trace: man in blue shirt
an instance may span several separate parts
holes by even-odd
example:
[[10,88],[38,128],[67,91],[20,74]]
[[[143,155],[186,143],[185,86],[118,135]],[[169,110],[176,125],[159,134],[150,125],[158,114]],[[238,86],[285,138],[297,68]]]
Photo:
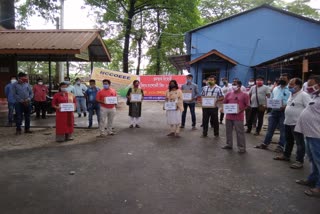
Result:
[[11,127],[13,122],[14,122],[14,110],[15,100],[12,91],[12,87],[15,82],[17,82],[17,80],[16,76],[12,76],[10,79],[10,83],[8,83],[5,87],[5,95],[7,99],[8,105],[8,121],[7,125]]
[[16,126],[16,134],[19,135],[21,134],[21,128],[23,117],[24,115],[25,127],[25,133],[32,133],[30,130],[30,120],[31,104],[31,100],[33,97],[33,92],[31,87],[28,82],[28,78],[26,73],[20,72],[18,75],[18,82],[15,82],[12,86],[12,90],[13,96],[15,100],[15,109],[17,117]]
[[100,104],[96,101],[96,97],[97,93],[100,89],[97,86],[96,88],[96,84],[95,80],[91,79],[89,82],[90,86],[89,87],[86,91],[88,106],[89,118],[89,124],[88,128],[91,128],[92,126],[93,115],[94,113],[95,112],[97,116],[98,123],[100,123]]
[[279,82],[279,86],[275,87],[272,92],[271,95],[271,99],[275,99],[283,101],[282,102],[282,108],[278,109],[273,108],[270,114],[268,121],[268,127],[266,135],[264,140],[263,143],[255,147],[255,148],[262,149],[267,149],[268,146],[271,142],[274,132],[279,125],[280,133],[280,141],[278,146],[276,150],[276,152],[282,153],[284,151],[284,147],[286,142],[285,137],[285,128],[284,124],[285,114],[284,114],[287,103],[290,93],[288,86],[287,87],[289,80],[288,74],[282,74],[280,77]]

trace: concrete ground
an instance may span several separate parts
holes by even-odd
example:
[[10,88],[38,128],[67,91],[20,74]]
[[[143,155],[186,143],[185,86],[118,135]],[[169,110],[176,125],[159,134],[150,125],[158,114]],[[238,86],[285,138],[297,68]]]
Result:
[[[115,125],[117,135],[101,139],[96,138],[99,130],[77,129],[75,136],[75,143],[58,144],[53,141],[53,137],[44,140],[43,144],[26,149],[9,149],[0,151],[0,213],[33,214],[53,213],[98,214],[102,213],[113,214],[159,214],[244,213],[303,213],[318,214],[320,209],[319,199],[311,198],[302,193],[306,188],[295,184],[294,180],[306,177],[310,171],[307,163],[303,170],[291,170],[288,163],[273,161],[274,152],[254,149],[253,146],[262,141],[263,136],[247,135],[247,153],[240,155],[235,151],[226,151],[219,148],[225,144],[225,125],[220,126],[220,138],[213,138],[213,130],[206,139],[200,138],[201,108],[197,109],[198,130],[191,131],[190,116],[188,112],[186,128],[182,131],[180,139],[167,137],[168,129],[165,116],[161,103],[143,103],[143,120],[140,128],[128,129],[127,107],[125,106],[118,110]],[[29,144],[39,140],[43,133],[55,134],[51,127],[43,131],[37,131],[30,135],[22,135],[20,140],[22,144]],[[14,129],[0,128],[2,138],[15,138]],[[86,118],[77,119],[75,123],[86,125]],[[81,144],[76,142],[84,138]]]

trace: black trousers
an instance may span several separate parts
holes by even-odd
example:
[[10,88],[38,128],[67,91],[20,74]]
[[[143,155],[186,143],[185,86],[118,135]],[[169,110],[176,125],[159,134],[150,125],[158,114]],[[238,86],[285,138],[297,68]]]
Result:
[[44,118],[46,117],[47,105],[46,101],[40,102],[34,101],[35,106],[36,116],[38,118],[40,118],[40,111],[43,119]]
[[219,127],[218,112],[218,108],[203,108],[203,122],[202,120],[203,126],[203,135],[207,135],[208,134],[209,120],[211,121],[212,120],[214,131],[214,136],[219,135]]
[[259,133],[260,133],[261,130],[263,125],[264,117],[265,112],[263,112],[259,111],[257,107],[253,107],[252,109],[251,107],[251,115],[248,122],[247,127],[248,127],[248,131],[252,132],[251,131],[252,129],[252,124],[256,121],[256,117],[258,121],[258,125],[256,127],[256,132]]

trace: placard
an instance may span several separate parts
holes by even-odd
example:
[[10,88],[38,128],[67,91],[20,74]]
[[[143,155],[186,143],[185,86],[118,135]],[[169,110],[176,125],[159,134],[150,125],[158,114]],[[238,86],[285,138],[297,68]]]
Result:
[[239,112],[239,105],[237,104],[224,104],[223,106],[223,110],[224,114],[238,114]]
[[282,107],[282,100],[278,99],[272,99],[268,98],[267,101],[267,106],[268,108],[279,109]]
[[141,102],[142,100],[142,93],[131,93],[130,96],[130,102]]
[[104,99],[105,103],[106,104],[117,104],[118,102],[117,101],[117,97],[115,96],[111,96],[109,97],[105,97],[105,101]]
[[182,90],[183,96],[183,101],[192,101],[193,97],[192,99],[192,90]]
[[211,96],[202,96],[202,101],[201,99],[202,103],[202,107],[205,108],[215,108],[216,106],[216,98]]
[[74,103],[60,103],[60,112],[73,112],[75,111],[75,107]]
[[177,109],[177,105],[176,102],[165,102],[164,105],[164,109],[167,110],[176,110]]

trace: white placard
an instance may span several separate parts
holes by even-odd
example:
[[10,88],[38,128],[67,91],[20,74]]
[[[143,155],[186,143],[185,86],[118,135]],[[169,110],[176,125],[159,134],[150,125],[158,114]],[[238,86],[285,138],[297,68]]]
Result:
[[130,96],[130,102],[141,102],[142,100],[142,94],[140,93],[131,93]]
[[282,100],[278,99],[267,99],[267,106],[268,108],[279,109],[282,107]]
[[75,107],[74,103],[60,103],[60,112],[73,112],[75,111]]
[[184,90],[182,91],[183,95],[183,101],[192,101],[192,90]]
[[239,105],[237,104],[224,104],[223,107],[223,112],[226,114],[238,114],[239,112]]
[[177,105],[176,102],[165,102],[164,105],[164,109],[167,110],[176,110],[177,109]]
[[116,101],[118,101],[116,96],[112,96],[108,97],[105,97],[105,101],[104,99],[105,104],[117,104],[118,102]]
[[216,106],[216,98],[211,96],[203,96],[202,99],[202,107],[205,108],[215,108]]

